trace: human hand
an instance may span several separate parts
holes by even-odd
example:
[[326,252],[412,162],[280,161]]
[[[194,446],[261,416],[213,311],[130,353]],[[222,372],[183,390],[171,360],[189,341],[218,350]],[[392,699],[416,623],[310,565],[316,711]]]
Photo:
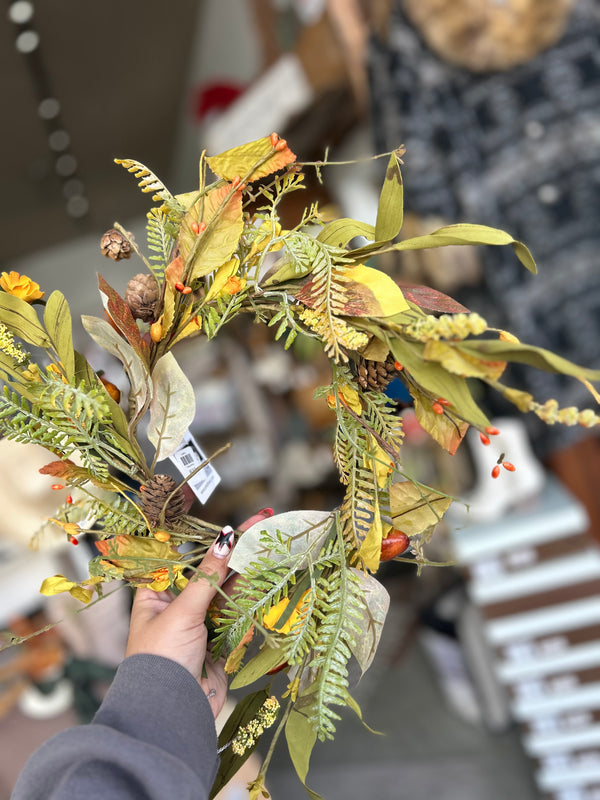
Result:
[[[208,608],[216,593],[215,584],[222,585],[228,573],[228,563],[233,545],[233,530],[230,534],[220,535],[199,565],[199,570],[176,598],[169,592],[157,592],[143,587],[136,590],[132,611],[126,656],[137,654],[150,654],[166,657],[182,665],[194,676],[207,696],[215,717],[220,711],[225,701],[227,689],[227,677],[223,668],[224,660],[213,661],[207,649],[208,636],[205,621]],[[239,530],[245,530],[260,521],[272,515],[272,509],[263,509],[239,526]],[[212,581],[205,580],[200,573],[213,577]],[[205,677],[201,677],[205,666]]]

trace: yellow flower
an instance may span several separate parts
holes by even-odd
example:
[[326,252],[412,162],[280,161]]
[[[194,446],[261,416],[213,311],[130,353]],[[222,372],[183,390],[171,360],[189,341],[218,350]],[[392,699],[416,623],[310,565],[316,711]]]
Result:
[[284,598],[271,608],[267,614],[263,617],[262,623],[264,627],[270,630],[275,630],[280,633],[289,633],[299,620],[303,620],[306,614],[306,609],[302,614],[299,609],[303,607],[306,596],[310,594],[310,590],[306,590],[301,597],[299,601],[287,620],[281,627],[276,627],[279,620],[282,616],[289,603],[289,598]]
[[246,278],[241,278],[235,275],[233,275],[228,278],[224,286],[224,291],[231,295],[234,295],[240,292],[244,288],[246,284]]
[[10,271],[10,273],[2,272],[0,279],[0,286],[4,291],[30,303],[35,300],[43,298],[45,293],[40,290],[39,284],[24,275],[20,275],[17,271]]
[[[45,579],[40,588],[40,593],[46,596],[52,596],[60,593],[67,592],[76,599],[84,603],[89,604],[94,592],[90,589],[86,589],[80,584],[69,580],[64,576],[59,574]],[[101,582],[103,577],[89,577],[81,583],[93,585]]]

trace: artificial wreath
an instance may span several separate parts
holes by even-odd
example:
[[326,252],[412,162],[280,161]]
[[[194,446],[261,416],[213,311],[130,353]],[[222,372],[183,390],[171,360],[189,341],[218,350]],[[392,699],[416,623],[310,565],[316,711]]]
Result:
[[[388,594],[375,576],[381,560],[406,558],[420,568],[428,563],[422,549],[453,499],[404,472],[402,461],[402,421],[384,390],[394,376],[405,383],[421,426],[445,449],[454,454],[469,426],[479,429],[484,444],[497,433],[471,393],[471,378],[487,383],[523,412],[532,412],[548,423],[594,427],[600,419],[593,409],[560,408],[555,400],[541,401],[500,381],[508,362],[520,362],[583,380],[599,400],[589,381],[600,380],[600,372],[581,368],[548,351],[524,344],[432,288],[401,285],[370,263],[380,253],[455,245],[511,245],[525,269],[537,271],[527,247],[503,231],[474,224],[450,225],[423,236],[398,241],[403,217],[402,147],[389,155],[375,226],[351,219],[324,220],[316,203],[309,206],[294,229],[283,230],[278,211],[283,197],[304,187],[305,169],[321,170],[325,163],[300,164],[286,142],[275,134],[211,157],[201,154],[198,188],[175,197],[149,169],[134,160],[119,160],[154,202],[147,216],[147,254],[118,223],[101,238],[102,253],[116,261],[138,255],[146,270],[131,277],[123,298],[102,277],[98,278],[104,316],[81,318],[86,331],[98,345],[121,361],[129,382],[129,395],[120,403],[119,392],[73,347],[69,303],[58,290],[46,295],[34,281],[11,271],[0,278],[0,436],[45,447],[55,457],[40,471],[70,492],[48,524],[60,527],[73,544],[84,531],[95,538],[98,555],[89,562],[89,578],[79,583],[61,575],[46,578],[40,591],[48,596],[65,590],[86,604],[102,596],[103,582],[121,579],[132,585],[180,592],[218,532],[218,526],[190,515],[184,484],[211,467],[214,458],[204,458],[178,483],[159,466],[187,442],[195,414],[194,389],[175,357],[177,343],[189,336],[212,340],[231,319],[243,313],[275,329],[275,337],[288,349],[299,334],[318,340],[331,362],[331,383],[316,390],[335,416],[334,458],[345,493],[340,506],[332,511],[297,510],[279,514],[250,528],[239,539],[230,564],[241,575],[232,596],[216,605],[209,618],[214,652],[226,656],[233,688],[253,687],[235,708],[220,737],[221,765],[213,790],[215,794],[256,747],[264,730],[277,721],[276,734],[250,794],[260,796],[275,740],[284,732],[291,758],[303,784],[314,742],[334,737],[340,705],[361,712],[349,691],[349,662],[362,674],[373,661],[388,607]],[[281,698],[275,698],[272,684],[274,672],[287,673]],[[148,461],[146,436],[155,455]]]

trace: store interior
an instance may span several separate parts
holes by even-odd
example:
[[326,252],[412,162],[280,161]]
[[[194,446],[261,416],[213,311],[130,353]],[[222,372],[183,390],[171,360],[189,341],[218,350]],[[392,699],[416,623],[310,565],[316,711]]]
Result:
[[[135,4],[11,1],[0,23],[0,90],[6,115],[0,133],[3,178],[0,271],[14,270],[70,297],[76,345],[126,395],[128,382],[119,364],[87,338],[79,316],[100,313],[97,273],[120,293],[138,270],[135,259],[113,262],[100,254],[100,236],[117,221],[143,242],[147,198],[113,158],[136,158],[181,194],[195,184],[200,152],[216,153],[277,130],[303,162],[332,162],[307,174],[307,190],[290,195],[280,212],[286,227],[298,225],[308,196],[329,218],[349,217],[374,224],[386,159],[374,156],[404,144],[405,212],[402,238],[456,222],[500,223],[534,250],[540,275],[521,277],[511,247],[500,259],[486,248],[446,248],[384,255],[378,265],[400,282],[433,287],[539,347],[549,347],[585,366],[599,368],[600,270],[597,265],[600,200],[600,15],[593,0],[569,2],[528,2],[371,0],[184,0]],[[421,800],[599,800],[600,790],[600,440],[594,431],[518,418],[506,403],[480,398],[502,435],[485,449],[473,430],[452,457],[424,432],[401,385],[388,391],[404,427],[403,469],[458,499],[426,547],[430,568],[392,560],[377,575],[390,594],[390,609],[374,663],[352,689],[369,730],[345,711],[334,741],[316,744],[306,783],[327,800],[367,796]],[[0,800],[7,800],[28,756],[44,741],[67,726],[89,722],[124,654],[132,595],[126,585],[84,611],[70,596],[41,597],[38,586],[46,576],[62,572],[80,581],[92,552],[91,540],[74,549],[59,535],[35,536],[43,520],[54,513],[56,494],[38,470],[48,461],[47,452],[0,439],[0,630],[6,631],[0,657]],[[214,463],[221,482],[197,514],[217,525],[237,525],[261,508],[330,510],[343,497],[331,451],[334,417],[316,388],[330,381],[330,363],[314,340],[303,336],[285,351],[270,328],[237,318],[214,342],[196,337],[183,342],[176,355],[194,386],[197,413],[191,432],[207,453],[232,444]],[[274,800],[306,797],[283,745],[277,746],[266,784]],[[598,407],[584,385],[533,378],[527,390],[565,406]],[[267,747],[268,736],[220,798],[242,799]],[[508,451],[518,470],[491,480],[490,470]],[[24,638],[44,627],[46,632],[10,647],[10,633]],[[467,26],[457,7],[476,22]]]

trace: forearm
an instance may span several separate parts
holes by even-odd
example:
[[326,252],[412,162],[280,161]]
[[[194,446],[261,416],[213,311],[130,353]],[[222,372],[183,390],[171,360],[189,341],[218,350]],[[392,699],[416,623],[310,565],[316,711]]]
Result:
[[30,758],[15,787],[11,800],[70,800],[74,797],[88,797],[92,800],[115,797],[148,800],[176,797],[180,800],[207,797],[217,768],[216,737],[213,715],[204,693],[190,673],[178,664],[160,656],[134,655],[122,663],[102,705],[91,724],[67,730],[50,739]]

